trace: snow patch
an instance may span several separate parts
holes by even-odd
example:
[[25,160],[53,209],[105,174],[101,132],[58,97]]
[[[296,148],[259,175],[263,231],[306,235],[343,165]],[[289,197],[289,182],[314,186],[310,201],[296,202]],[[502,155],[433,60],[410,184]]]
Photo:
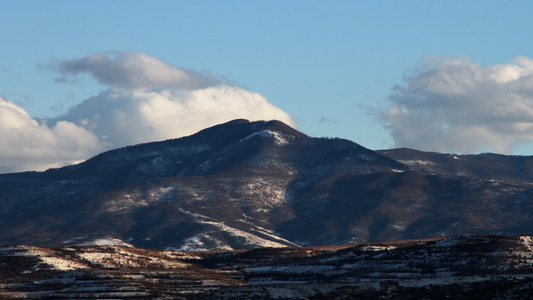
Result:
[[129,267],[137,268],[149,266],[163,268],[181,268],[186,266],[189,264],[182,262],[170,260],[164,257],[159,257],[148,254],[144,255],[136,249],[131,250],[132,252],[127,248],[115,248],[104,252],[99,249],[91,249],[91,248],[82,253],[78,253],[77,255],[84,260],[88,261],[92,264],[96,264],[106,268]]
[[84,269],[88,268],[89,267],[85,265],[71,260],[53,256],[41,256],[43,255],[39,256],[39,257],[42,262],[51,266],[56,270],[65,271]]
[[368,245],[361,247],[361,250],[366,251],[377,251],[392,250],[398,248],[395,246],[385,246],[371,245]]
[[49,265],[51,268],[62,271],[66,271],[84,269],[89,268],[86,265],[69,259],[65,259],[57,256],[53,250],[45,248],[34,246],[17,246],[13,247],[4,247],[0,248],[0,251],[3,255],[18,256],[34,257],[38,259],[43,263]]
[[214,238],[205,233],[188,238],[185,242],[183,246],[176,250],[191,252],[192,251],[205,251],[212,250],[212,244],[214,243],[217,249],[222,250],[233,250],[233,248],[217,239]]
[[247,140],[256,136],[271,138],[275,140],[276,145],[281,146],[287,144],[288,142],[283,136],[283,135],[278,132],[273,131],[269,130],[263,130],[261,131],[255,132],[246,137],[242,139],[241,138],[241,142]]
[[404,223],[402,222],[397,222],[399,223],[392,224],[392,227],[396,230],[401,232],[406,230],[406,227]]
[[430,161],[418,160],[399,160],[399,162],[400,162],[407,165],[434,165],[436,164]]
[[[215,227],[217,231],[226,233],[233,237],[236,237],[244,240],[244,244],[254,247],[271,247],[275,248],[286,247],[286,245],[266,239],[245,231],[227,225],[223,222],[216,221],[209,217],[188,211],[180,207],[181,211],[194,217],[197,221],[199,223]],[[205,244],[202,240],[202,238],[212,238],[206,233],[200,234],[202,235],[192,237],[186,240],[185,245],[180,248],[180,250],[191,249],[201,249]],[[257,230],[266,235],[265,229],[262,228]],[[223,244],[221,249],[228,249],[229,245]],[[283,238],[277,237],[277,240],[285,241]]]
[[520,239],[525,246],[528,251],[533,252],[533,238],[530,236],[520,236]]
[[94,239],[94,240],[82,243],[79,245],[86,246],[116,246],[129,247],[133,248],[134,246],[119,239],[108,236],[106,237],[102,237]]
[[211,225],[215,227],[219,230],[227,233],[234,237],[238,237],[244,239],[245,243],[251,246],[256,247],[270,247],[275,248],[286,247],[286,245],[269,240],[265,239],[236,228],[227,225],[222,222],[210,221],[200,221],[200,223]]

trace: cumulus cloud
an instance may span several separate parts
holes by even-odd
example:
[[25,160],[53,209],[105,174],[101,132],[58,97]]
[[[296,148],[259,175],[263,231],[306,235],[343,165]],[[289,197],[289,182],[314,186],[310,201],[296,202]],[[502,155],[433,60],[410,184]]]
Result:
[[0,97],[0,135],[3,139],[0,139],[0,173],[13,172],[29,170],[40,170],[72,163],[102,150],[103,146],[95,135],[83,128],[69,122],[63,121],[58,122],[52,127],[48,127],[45,123],[41,123],[30,117],[24,109],[5,98]]
[[391,134],[396,147],[407,147],[424,150],[447,152],[472,153],[486,151],[493,151],[501,153],[511,153],[515,147],[533,140],[533,59],[521,56],[514,59],[511,63],[483,66],[479,63],[471,61],[469,57],[436,59],[427,59],[418,70],[406,77],[404,85],[395,87],[394,91],[388,98],[390,105],[386,111],[380,113],[380,117]]
[[291,116],[272,104],[260,94],[229,84],[222,80],[217,80],[207,72],[196,72],[169,65],[143,53],[123,53],[118,55],[110,56],[95,54],[80,59],[56,61],[54,67],[62,76],[56,82],[70,82],[69,77],[84,73],[90,74],[108,89],[73,106],[63,115],[40,122],[30,117],[25,110],[6,99],[0,98],[0,133],[4,138],[0,142],[0,173],[27,170],[42,170],[87,159],[101,151],[133,144],[180,137],[192,134],[207,127],[239,118],[254,120],[280,120],[292,126],[297,126]]
[[118,147],[133,144],[180,137],[192,134],[204,128],[239,118],[245,118],[251,120],[266,120],[277,119],[295,126],[289,115],[267,101],[265,96],[236,87],[221,85],[190,91],[186,91],[170,89],[157,90],[113,88],[87,100],[72,108],[57,120],[72,122],[96,134],[100,140],[113,147]]

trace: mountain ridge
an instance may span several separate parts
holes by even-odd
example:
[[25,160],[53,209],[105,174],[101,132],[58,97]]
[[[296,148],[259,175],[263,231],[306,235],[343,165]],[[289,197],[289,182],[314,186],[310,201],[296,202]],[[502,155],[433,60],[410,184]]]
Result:
[[[429,152],[406,148],[396,148],[398,149],[376,150],[376,152],[389,157],[405,164],[409,165],[411,169],[457,176],[473,176],[483,178],[489,178],[525,182],[533,182],[533,156],[515,155],[507,155],[491,153],[471,154],[453,154],[433,152]],[[490,165],[487,161],[491,161]]]
[[312,138],[279,121],[250,121],[239,119],[215,126],[186,137],[125,147],[105,152],[77,165],[40,172],[30,172],[0,175],[0,223],[5,229],[0,234],[0,244],[63,245],[89,242],[108,236],[145,248],[203,250],[341,244],[411,238],[432,238],[477,232],[486,233],[527,234],[533,227],[533,217],[528,213],[533,207],[533,180],[520,174],[528,169],[530,157],[511,157],[492,155],[467,156],[421,152],[402,149],[373,151],[351,141],[335,138]]

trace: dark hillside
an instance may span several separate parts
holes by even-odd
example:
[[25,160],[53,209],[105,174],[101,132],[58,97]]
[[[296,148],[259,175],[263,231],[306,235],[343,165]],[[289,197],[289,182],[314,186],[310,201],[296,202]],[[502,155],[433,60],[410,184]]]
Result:
[[131,146],[105,152],[77,165],[45,171],[0,175],[0,244],[56,245],[92,243],[96,240],[124,241],[139,247],[193,250],[232,249],[305,245],[333,245],[349,243],[398,239],[443,237],[469,233],[495,233],[524,234],[532,231],[533,189],[528,180],[529,158],[492,155],[462,156],[399,149],[376,152],[344,139],[312,138],[278,121],[251,122],[244,120],[236,120],[203,130],[188,137]]

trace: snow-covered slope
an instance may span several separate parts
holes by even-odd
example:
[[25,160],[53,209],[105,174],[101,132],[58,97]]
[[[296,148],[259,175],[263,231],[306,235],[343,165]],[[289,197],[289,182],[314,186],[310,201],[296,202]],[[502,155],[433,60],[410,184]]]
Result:
[[294,248],[265,248],[253,250],[189,252],[162,250],[157,251],[116,246],[84,246],[50,247],[24,246],[0,247],[0,298],[5,299],[37,298],[54,299],[96,298],[101,299],[329,299],[412,299],[416,298],[435,299],[447,298],[462,299],[529,299],[533,291],[533,256],[530,236],[461,235],[452,238],[442,239],[408,240],[324,247]]

